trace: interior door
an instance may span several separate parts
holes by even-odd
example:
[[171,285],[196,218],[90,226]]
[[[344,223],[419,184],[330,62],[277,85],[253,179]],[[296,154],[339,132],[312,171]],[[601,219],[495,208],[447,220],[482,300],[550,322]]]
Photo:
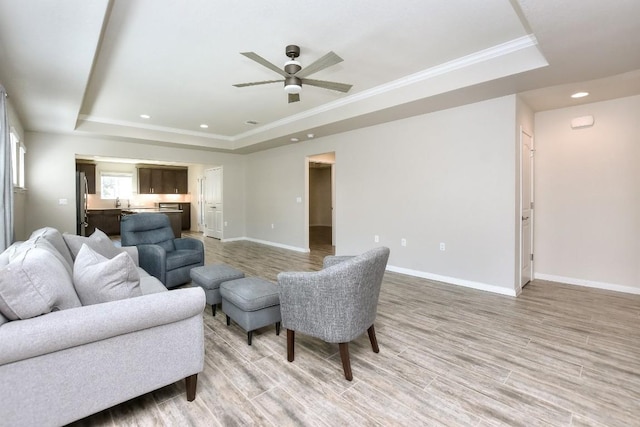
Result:
[[521,130],[521,210],[521,261],[520,284],[521,288],[532,280],[533,264],[533,225],[534,203],[533,196],[534,152],[535,154],[533,137],[525,132]]
[[223,224],[222,183],[222,168],[218,167],[205,170],[205,220],[204,235],[210,237],[221,239],[223,238]]

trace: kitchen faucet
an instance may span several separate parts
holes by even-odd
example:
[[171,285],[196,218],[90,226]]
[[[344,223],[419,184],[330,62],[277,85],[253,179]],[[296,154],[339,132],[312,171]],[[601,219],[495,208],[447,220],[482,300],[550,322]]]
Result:
[[121,204],[119,197],[116,197],[115,203],[115,207],[118,208],[122,205]]

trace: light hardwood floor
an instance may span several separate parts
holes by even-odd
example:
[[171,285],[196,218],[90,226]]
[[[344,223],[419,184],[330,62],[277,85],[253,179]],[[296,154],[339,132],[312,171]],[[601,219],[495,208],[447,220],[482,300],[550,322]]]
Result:
[[[540,281],[531,282],[517,299],[387,272],[383,283],[375,326],[381,353],[373,354],[366,333],[350,345],[354,381],[344,379],[337,347],[297,334],[295,362],[286,361],[286,332],[277,337],[273,326],[255,332],[252,347],[246,344],[246,333],[233,323],[227,328],[222,311],[212,318],[210,307],[204,312],[206,351],[204,371],[199,374],[196,400],[190,403],[186,400],[183,381],[132,400],[78,422],[74,425],[217,426],[254,425],[277,426],[415,425],[486,426],[640,426],[640,297]],[[278,272],[319,270],[323,257],[333,249],[325,243],[304,254],[248,242],[223,243],[206,237],[206,264],[223,262],[245,271],[248,276],[258,276],[274,281]]]

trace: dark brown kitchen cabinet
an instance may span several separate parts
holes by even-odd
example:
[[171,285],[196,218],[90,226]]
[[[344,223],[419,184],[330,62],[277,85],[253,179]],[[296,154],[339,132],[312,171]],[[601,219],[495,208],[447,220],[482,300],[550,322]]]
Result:
[[96,194],[96,165],[92,163],[80,163],[76,162],[76,171],[85,173],[87,181],[88,194]]
[[88,225],[86,231],[87,236],[91,235],[97,227],[99,229],[109,236],[118,235],[120,234],[120,229],[121,209],[99,209],[97,210],[89,210],[87,215],[88,219]]
[[186,169],[162,169],[162,182],[163,194],[188,194],[188,173]]
[[187,169],[138,167],[138,190],[139,194],[188,194],[188,174]]
[[190,230],[191,226],[191,207],[190,203],[181,203],[178,208],[182,210],[182,230]]
[[162,177],[162,194],[177,194],[176,175],[176,170],[170,169],[165,169],[161,171]]
[[138,168],[138,194],[151,194],[151,169],[147,168]]

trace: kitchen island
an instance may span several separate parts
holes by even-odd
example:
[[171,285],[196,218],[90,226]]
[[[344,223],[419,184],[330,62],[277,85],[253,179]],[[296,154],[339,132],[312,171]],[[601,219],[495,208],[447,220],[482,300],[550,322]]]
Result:
[[171,226],[175,237],[180,238],[182,234],[182,210],[176,209],[169,209],[147,208],[128,208],[122,210],[122,215],[132,215],[142,213],[164,214],[168,216],[170,221]]

